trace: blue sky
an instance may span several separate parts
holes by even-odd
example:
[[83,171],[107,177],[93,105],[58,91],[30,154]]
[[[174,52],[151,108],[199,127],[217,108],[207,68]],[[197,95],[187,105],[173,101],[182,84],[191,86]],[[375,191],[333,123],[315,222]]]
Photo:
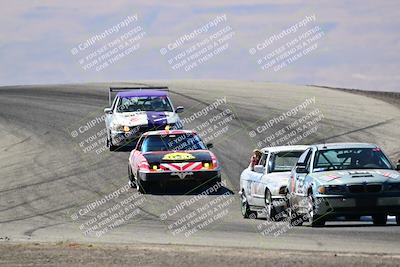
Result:
[[[296,84],[314,84],[362,89],[400,91],[400,3],[396,1],[314,1],[299,1],[292,0],[272,1],[247,0],[197,1],[138,1],[119,0],[111,1],[35,1],[30,0],[8,1],[1,0],[0,31],[0,85],[92,82],[111,81],[129,81],[147,79],[227,79],[266,81]],[[229,49],[190,71],[173,70],[167,61],[168,57],[160,55],[160,49],[184,34],[190,32],[218,16],[226,13],[227,19],[224,25],[229,25],[235,33],[229,44]],[[261,70],[257,63],[257,56],[249,55],[249,49],[273,34],[278,33],[303,19],[315,14],[317,20],[309,26],[321,26],[325,36],[320,39],[316,50],[277,72]],[[126,56],[114,64],[101,71],[88,70],[84,71],[78,62],[80,57],[71,54],[71,49],[91,37],[117,24],[125,18],[138,14],[138,20],[134,25],[140,25],[147,34],[140,42],[140,49]],[[193,44],[203,39],[208,34],[203,34],[192,40]],[[259,54],[270,52],[277,47],[272,46]],[[119,35],[118,33],[103,41],[106,43]],[[284,39],[288,42],[295,34]]]

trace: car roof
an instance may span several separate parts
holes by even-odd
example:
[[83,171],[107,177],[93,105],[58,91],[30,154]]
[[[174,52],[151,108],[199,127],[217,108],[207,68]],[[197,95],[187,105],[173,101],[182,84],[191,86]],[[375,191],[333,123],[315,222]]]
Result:
[[157,131],[150,131],[143,134],[144,136],[155,135],[166,135],[183,134],[187,134],[189,133],[194,134],[198,134],[195,131],[191,130],[159,130]]
[[151,96],[168,96],[168,92],[166,91],[152,90],[146,89],[144,90],[132,90],[120,92],[117,93],[117,97],[134,97]]
[[312,145],[315,147],[319,150],[328,149],[337,149],[356,148],[377,148],[378,146],[374,144],[366,143],[361,143],[350,142],[346,143],[334,143],[318,144]]
[[309,145],[295,145],[291,146],[280,146],[270,147],[266,147],[260,150],[264,153],[268,151],[269,152],[278,152],[295,151],[299,151],[303,150],[304,151],[310,147]]

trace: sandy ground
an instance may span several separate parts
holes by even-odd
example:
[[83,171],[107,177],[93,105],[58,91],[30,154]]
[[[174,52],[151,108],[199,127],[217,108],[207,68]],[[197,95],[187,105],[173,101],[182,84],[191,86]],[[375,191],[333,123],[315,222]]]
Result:
[[315,266],[398,266],[399,256],[393,255],[371,254],[331,253],[321,252],[316,253],[297,251],[286,251],[232,248],[216,248],[200,246],[154,245],[139,245],[135,246],[123,245],[108,245],[68,243],[48,244],[33,243],[35,244],[8,244],[0,245],[0,265],[9,266],[123,266],[199,266]]

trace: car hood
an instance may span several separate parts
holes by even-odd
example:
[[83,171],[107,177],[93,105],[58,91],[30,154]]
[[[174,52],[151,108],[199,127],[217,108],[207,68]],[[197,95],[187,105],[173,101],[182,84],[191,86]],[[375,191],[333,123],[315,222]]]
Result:
[[313,178],[318,180],[320,184],[333,184],[331,185],[340,184],[345,184],[370,183],[382,183],[387,181],[400,182],[400,173],[394,170],[382,169],[383,170],[371,169],[365,169],[361,170],[349,170],[333,171],[329,171],[313,173],[311,175]]
[[197,150],[195,151],[170,151],[150,152],[144,153],[143,156],[145,157],[149,164],[169,163],[186,162],[211,162],[212,160],[210,152],[207,150]]
[[145,111],[141,111],[137,112],[132,112],[116,113],[114,114],[113,123],[117,125],[130,126],[146,125],[153,126],[160,126],[172,123],[176,123],[178,118],[174,112],[167,112]]

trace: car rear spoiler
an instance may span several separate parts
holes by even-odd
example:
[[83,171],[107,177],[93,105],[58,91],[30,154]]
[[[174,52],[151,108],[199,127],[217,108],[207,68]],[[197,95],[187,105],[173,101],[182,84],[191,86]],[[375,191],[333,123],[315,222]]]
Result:
[[169,91],[168,87],[110,87],[109,90],[109,105],[110,107],[112,103],[112,99],[111,96],[113,92],[129,91],[132,90],[149,90],[147,89],[154,90]]

